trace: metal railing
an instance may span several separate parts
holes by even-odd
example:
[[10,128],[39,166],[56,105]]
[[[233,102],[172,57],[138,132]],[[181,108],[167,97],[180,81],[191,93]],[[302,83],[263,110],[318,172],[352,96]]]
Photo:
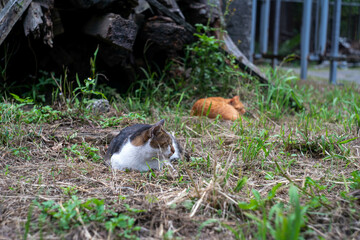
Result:
[[[356,7],[360,7],[360,2],[342,2],[342,0],[332,0],[334,1],[325,0],[253,0],[252,19],[252,28],[251,32],[252,40],[250,46],[250,60],[252,61],[254,57],[269,58],[273,59],[274,66],[277,66],[277,61],[282,57],[278,55],[281,13],[281,3],[287,2],[303,3],[302,7],[303,11],[302,16],[300,53],[300,60],[301,66],[300,77],[303,81],[307,79],[307,70],[309,61],[318,60],[330,60],[329,82],[336,85],[337,61],[342,60],[356,61],[360,60],[360,56],[339,56],[339,40],[340,34],[341,12],[342,6]],[[269,27],[270,13],[270,8],[271,4],[275,4],[274,11],[274,19],[273,50],[272,54],[268,54]],[[326,53],[326,48],[328,27],[329,9],[330,4],[332,7],[332,12],[331,47],[329,56]],[[259,35],[259,48],[260,54],[255,54],[255,50],[256,17],[256,11],[259,3],[260,10]],[[310,52],[310,39],[312,33],[314,40],[313,52]],[[311,26],[313,15],[315,16],[315,25]],[[313,26],[314,31],[310,32]],[[315,10],[313,8],[315,2]]]

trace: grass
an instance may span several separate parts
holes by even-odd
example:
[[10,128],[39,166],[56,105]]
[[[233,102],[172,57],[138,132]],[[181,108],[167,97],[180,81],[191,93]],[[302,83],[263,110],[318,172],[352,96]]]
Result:
[[[2,157],[1,186],[2,192],[1,203],[7,218],[1,224],[1,234],[15,238],[65,238],[69,237],[90,238],[162,238],[166,239],[207,238],[246,239],[351,238],[359,236],[358,188],[360,183],[358,133],[359,126],[358,89],[355,85],[336,87],[315,83],[300,83],[293,76],[282,84],[280,80],[287,77],[286,73],[276,73],[277,83],[284,89],[292,89],[305,109],[297,112],[277,96],[276,90],[261,98],[257,89],[248,87],[243,98],[248,112],[241,120],[233,122],[188,116],[190,103],[180,103],[167,110],[159,109],[150,115],[141,110],[121,114],[114,109],[109,113],[97,116],[85,111],[82,115],[46,106],[42,107],[19,103],[4,102],[0,104],[2,114],[0,153]],[[168,170],[143,173],[131,171],[111,171],[101,161],[114,131],[136,122],[155,122],[160,118],[166,119],[166,129],[174,132],[190,157],[174,163],[179,174],[173,177]]]
[[[0,195],[1,212],[4,217],[0,223],[0,236],[11,239],[62,239],[67,238],[90,239],[221,239],[357,239],[360,235],[359,191],[360,187],[359,157],[360,99],[359,86],[348,84],[336,87],[317,81],[300,82],[297,77],[284,71],[268,69],[267,76],[277,86],[264,91],[264,86],[230,65],[222,64],[217,70],[213,65],[206,70],[207,59],[201,57],[200,45],[193,45],[182,67],[193,69],[192,76],[178,81],[174,78],[167,79],[167,70],[153,72],[150,68],[145,71],[145,81],[136,83],[133,90],[113,101],[110,113],[96,114],[85,107],[91,96],[106,97],[96,89],[95,54],[91,64],[92,77],[81,82],[77,79],[78,87],[72,86],[65,76],[59,79],[51,77],[58,84],[53,97],[58,100],[47,106],[38,105],[35,98],[14,95],[0,103]],[[174,133],[189,156],[174,163],[177,174],[166,168],[161,171],[112,171],[101,161],[111,140],[120,129],[135,123],[153,123],[165,118],[165,128]],[[210,95],[221,94],[226,97],[239,94],[248,112],[240,119],[234,122],[190,116],[190,109],[195,99],[205,93]],[[204,37],[199,44],[211,44],[208,50],[213,51],[212,46],[219,43],[214,39]],[[217,87],[223,80],[229,85],[227,89]],[[194,82],[202,83],[202,89],[195,88]],[[216,55],[220,62],[225,60],[223,55]],[[156,84],[160,78],[162,85]]]

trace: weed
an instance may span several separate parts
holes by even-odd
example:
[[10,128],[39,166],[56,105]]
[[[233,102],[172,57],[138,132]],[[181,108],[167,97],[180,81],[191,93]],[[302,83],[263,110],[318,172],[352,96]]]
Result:
[[77,85],[74,89],[73,83],[68,78],[67,69],[64,70],[64,75],[57,78],[51,73],[51,77],[57,88],[52,94],[53,96],[53,102],[55,102],[59,99],[62,103],[64,105],[69,109],[74,106],[80,110],[84,110],[84,108],[91,98],[98,97],[106,99],[105,95],[101,92],[96,90],[97,86],[98,78],[98,74],[96,74],[96,58],[98,51],[98,47],[94,53],[94,57],[90,59],[90,71],[91,77],[84,79],[82,83],[76,73],[75,81]]
[[66,187],[61,187],[63,191],[64,194],[67,195],[71,196],[76,194],[77,192],[76,187],[74,186],[70,186]]
[[144,78],[138,80],[131,85],[127,93],[126,98],[126,104],[131,111],[139,110],[149,115],[151,112],[150,110],[154,107],[165,109],[169,107],[174,106],[184,97],[188,99],[190,95],[180,88],[178,83],[173,79],[168,79],[167,74],[170,68],[173,63],[170,62],[165,66],[164,70],[160,70],[154,71],[149,65],[147,69],[141,68]]
[[352,182],[350,185],[351,188],[354,189],[360,189],[360,170],[356,170],[358,171],[353,171],[351,174],[352,177],[348,179],[348,180]]
[[295,186],[291,186],[289,190],[290,202],[290,211],[286,213],[283,208],[283,204],[280,203],[275,205],[270,209],[269,214],[269,220],[274,218],[275,226],[268,226],[270,233],[274,239],[282,240],[293,239],[299,239],[301,230],[305,226],[306,218],[307,206],[300,206],[299,195]]
[[239,208],[246,210],[260,210],[260,217],[259,217],[252,213],[245,212],[245,215],[254,221],[258,228],[257,237],[260,239],[267,239],[268,233],[275,239],[280,239],[284,240],[289,239],[299,239],[301,228],[305,226],[306,219],[305,215],[307,211],[307,207],[300,206],[299,197],[296,187],[291,186],[289,191],[290,199],[290,209],[286,210],[283,203],[278,203],[272,206],[268,211],[265,204],[275,197],[276,190],[282,185],[278,184],[270,191],[265,199],[262,199],[257,191],[253,189],[254,198],[248,203],[239,203]]
[[113,217],[108,221],[105,224],[106,229],[109,231],[109,236],[111,236],[116,228],[121,229],[121,232],[117,233],[118,237],[122,238],[131,239],[138,239],[133,233],[140,230],[142,228],[138,227],[134,227],[135,219],[123,214],[119,214],[115,217]]
[[88,143],[84,142],[83,142],[81,146],[87,159],[90,159],[95,162],[100,162],[102,159],[102,157],[98,154],[99,150],[98,148],[91,146]]
[[26,147],[18,147],[16,148],[12,148],[11,151],[13,155],[22,159],[27,160],[31,160],[31,157],[29,153],[29,149]]
[[216,94],[220,94],[228,93],[232,88],[239,78],[243,77],[243,74],[240,72],[238,67],[235,63],[235,58],[231,56],[227,56],[222,52],[218,50],[223,43],[223,41],[217,39],[213,36],[209,36],[210,32],[218,30],[199,24],[196,25],[198,33],[193,34],[199,39],[193,44],[187,47],[187,52],[185,60],[185,66],[192,69],[191,74],[191,82],[193,95],[204,96],[204,92],[208,96]]
[[237,183],[235,189],[234,187],[234,192],[238,192],[244,187],[247,182],[248,178],[246,177],[242,177],[244,178],[239,179]]
[[256,86],[257,103],[259,108],[261,112],[266,113],[270,113],[271,118],[277,120],[281,118],[284,114],[289,112],[293,108],[302,110],[304,101],[298,93],[298,89],[294,83],[297,79],[295,76],[288,74],[279,75],[277,70],[270,69],[267,73],[269,80],[275,82],[272,84],[266,85],[268,91],[261,91],[261,88],[265,86],[265,85],[260,84]]
[[259,192],[254,189],[252,189],[252,191],[254,198],[249,201],[251,202],[247,203],[242,202],[238,203],[239,208],[245,210],[256,210],[260,208],[265,209],[265,207],[266,203],[274,198],[277,190],[281,187],[282,184],[278,183],[280,184],[275,185],[268,193],[267,197],[263,199],[261,197]]
[[9,172],[9,165],[6,165],[4,171],[4,175],[6,176]]
[[3,45],[2,43],[3,49],[3,50],[0,55],[1,56],[0,61],[0,84],[3,88],[0,88],[0,96],[1,98],[5,98],[9,97],[8,95],[15,87],[15,81],[9,81],[8,74],[7,74],[9,62],[10,62],[11,58],[16,50],[14,48],[12,49],[10,48],[8,43],[4,43]]
[[237,144],[241,147],[237,150],[242,152],[242,157],[243,161],[247,163],[251,163],[256,159],[257,159],[260,153],[263,152],[264,154],[261,158],[263,162],[268,156],[270,152],[273,145],[272,143],[268,142],[269,136],[266,131],[261,131],[258,136],[254,137],[243,137],[239,143]]
[[142,120],[142,121],[146,120],[145,116],[135,112],[130,112],[132,113],[122,115],[122,116],[117,117],[113,117],[107,118],[109,117],[99,116],[101,117],[100,124],[102,128],[106,128],[111,127],[117,126],[116,127],[120,125],[120,123],[124,122],[124,120],[128,119],[132,121],[133,120]]
[[25,90],[27,88],[22,95],[23,97],[27,97],[31,99],[34,103],[41,104],[49,103],[51,99],[51,93],[55,90],[56,86],[56,85],[51,77],[49,73],[42,71],[39,72],[43,75],[41,77],[37,79],[37,83],[32,84],[28,86],[25,86]]
[[[96,222],[100,224],[108,230],[110,236],[118,229],[117,236],[129,239],[134,239],[138,238],[133,234],[141,228],[133,226],[136,220],[124,214],[119,214],[111,210],[106,210],[104,200],[101,200],[94,198],[83,201],[79,200],[77,196],[73,195],[68,201],[62,204],[57,204],[52,200],[39,203],[36,199],[33,203],[37,206],[41,212],[38,220],[45,225],[47,217],[51,216],[51,222],[56,225],[56,232],[60,233],[66,230],[80,226],[84,224],[88,224],[92,222]],[[128,208],[134,213],[135,209]]]
[[27,219],[25,225],[25,229],[23,239],[26,240],[28,236],[28,234],[30,230],[30,224],[33,211],[34,206],[35,205],[31,204],[28,210]]
[[78,160],[82,161],[89,160],[96,162],[101,162],[102,158],[99,154],[98,156],[99,149],[90,145],[83,141],[81,145],[75,144],[71,145],[70,148],[64,148],[65,157],[68,159],[73,160]]

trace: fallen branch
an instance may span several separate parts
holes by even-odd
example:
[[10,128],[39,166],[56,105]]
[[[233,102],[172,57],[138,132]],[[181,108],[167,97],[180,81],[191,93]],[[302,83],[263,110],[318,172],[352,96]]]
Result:
[[24,12],[28,7],[32,1],[33,0],[9,0],[4,7],[0,12],[0,45],[1,45],[15,24],[20,18]]

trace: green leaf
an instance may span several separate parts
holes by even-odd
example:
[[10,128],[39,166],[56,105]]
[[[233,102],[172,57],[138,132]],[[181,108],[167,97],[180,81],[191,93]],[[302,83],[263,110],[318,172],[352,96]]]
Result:
[[235,192],[239,192],[244,186],[247,182],[248,178],[246,176],[238,180],[237,185],[234,189]]
[[213,223],[219,223],[219,220],[217,219],[209,219],[205,221],[200,225],[200,226],[198,230],[199,234],[200,233],[202,229],[208,225],[212,224]]
[[267,200],[270,200],[274,198],[277,190],[282,186],[282,183],[278,183],[278,184],[274,186],[268,194]]
[[247,210],[256,210],[258,208],[259,204],[257,200],[253,199],[249,201],[251,202],[249,203],[243,202],[239,202],[238,205],[240,209]]
[[253,194],[256,200],[256,201],[261,202],[261,196],[259,192],[257,190],[253,189],[252,190]]
[[348,139],[337,143],[340,144],[344,144],[355,140],[359,138],[357,137],[353,137],[355,138]]
[[17,101],[21,103],[29,104],[33,104],[33,100],[28,97],[25,98],[25,99],[18,96],[18,95],[11,93],[10,94],[12,97],[13,95],[13,98]]

